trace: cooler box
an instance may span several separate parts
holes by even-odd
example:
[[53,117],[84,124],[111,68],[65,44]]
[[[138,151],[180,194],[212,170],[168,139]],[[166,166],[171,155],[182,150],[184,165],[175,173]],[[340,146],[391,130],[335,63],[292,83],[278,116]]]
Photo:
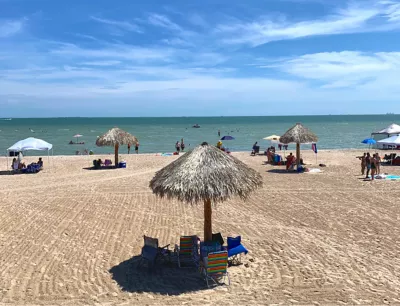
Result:
[[119,162],[118,167],[121,168],[126,168],[126,162]]
[[274,157],[274,161],[275,163],[279,163],[281,160],[281,159],[280,155],[275,155]]

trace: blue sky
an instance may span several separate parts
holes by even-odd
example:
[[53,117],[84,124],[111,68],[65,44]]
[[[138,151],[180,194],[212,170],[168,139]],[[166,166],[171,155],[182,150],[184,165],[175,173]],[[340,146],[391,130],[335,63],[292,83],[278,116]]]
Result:
[[233,0],[173,1],[87,0],[0,0],[0,117],[75,116],[187,116],[331,114],[400,112],[400,0],[334,0],[259,0],[239,1]]

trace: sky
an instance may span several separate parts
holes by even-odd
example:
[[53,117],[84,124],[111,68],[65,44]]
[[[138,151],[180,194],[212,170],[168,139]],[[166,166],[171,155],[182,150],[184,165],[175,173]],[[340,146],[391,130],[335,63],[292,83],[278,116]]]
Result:
[[400,113],[400,0],[248,0],[206,0],[198,1],[176,0],[167,1],[95,0],[0,0],[0,117],[137,116],[214,116],[352,114]]

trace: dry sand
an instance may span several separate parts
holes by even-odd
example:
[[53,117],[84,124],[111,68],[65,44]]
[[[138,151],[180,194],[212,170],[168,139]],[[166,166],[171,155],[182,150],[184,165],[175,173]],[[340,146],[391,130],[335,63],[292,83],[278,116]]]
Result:
[[[243,260],[245,265],[229,268],[232,286],[206,290],[205,281],[193,270],[160,265],[154,272],[138,267],[137,262],[145,234],[159,238],[161,244],[178,243],[180,235],[197,234],[202,236],[203,222],[203,207],[159,199],[152,195],[147,183],[156,171],[176,158],[147,155],[127,155],[128,169],[90,171],[83,169],[91,164],[84,156],[54,157],[53,166],[49,167],[45,158],[46,170],[34,175],[0,175],[0,304],[57,304],[80,305],[93,304],[118,305],[233,304],[239,305],[279,303],[286,304],[369,304],[400,303],[400,210],[399,181],[363,181],[359,173],[359,161],[353,157],[361,152],[351,151],[320,151],[318,160],[328,165],[321,174],[296,174],[280,173],[280,167],[262,165],[263,157],[251,157],[246,153],[233,154],[262,173],[265,185],[246,202],[236,199],[214,206],[213,232],[221,232],[224,236],[241,234],[249,253]],[[383,166],[382,171],[400,175],[400,168]],[[305,161],[315,162],[313,152],[304,152]],[[0,169],[5,169],[5,158],[0,158]]]

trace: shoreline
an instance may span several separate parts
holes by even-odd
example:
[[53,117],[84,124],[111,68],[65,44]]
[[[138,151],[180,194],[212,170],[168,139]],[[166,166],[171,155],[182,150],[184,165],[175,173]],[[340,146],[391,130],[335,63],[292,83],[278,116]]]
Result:
[[[344,149],[340,148],[341,149],[318,149],[318,153],[339,152],[364,152],[371,151],[376,152],[374,151],[383,152],[396,152],[400,150],[379,150],[381,149],[374,150],[373,148],[369,149],[365,149],[349,148]],[[114,153],[105,154],[101,153],[102,154],[84,155],[62,155],[64,154],[58,155],[57,154],[51,155],[50,153],[49,157],[64,157],[73,158],[84,157],[97,156],[114,157]],[[155,152],[153,153],[145,153],[133,154],[121,153],[118,155],[123,157],[130,156],[153,156],[168,157],[172,156],[163,156],[158,154],[171,154],[174,152]],[[24,155],[24,158],[28,158],[33,157],[31,158],[43,157],[43,158],[48,156],[47,154],[29,155],[29,152],[28,155]],[[234,151],[230,153],[233,155],[240,154],[244,154],[248,153],[250,156],[251,150],[247,151]],[[279,151],[275,151],[278,153],[284,154],[284,152],[292,152],[292,153],[296,151],[295,147],[293,150]],[[309,150],[301,150],[301,154],[308,153],[315,153],[313,151],[308,149]],[[6,159],[8,156],[0,156],[0,159]],[[175,156],[180,156],[187,152],[182,152],[178,155],[172,155]],[[259,154],[255,156],[266,156],[262,154]],[[14,157],[10,156],[9,155],[9,159]],[[46,150],[42,152],[47,152]]]

